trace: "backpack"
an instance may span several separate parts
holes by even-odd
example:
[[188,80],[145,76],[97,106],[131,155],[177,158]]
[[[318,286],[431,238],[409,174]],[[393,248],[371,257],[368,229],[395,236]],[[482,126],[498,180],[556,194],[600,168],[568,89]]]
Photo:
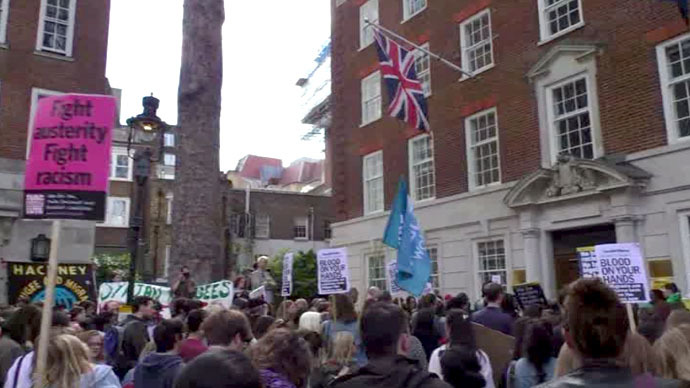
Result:
[[112,325],[106,332],[104,338],[104,353],[107,364],[118,370],[123,370],[128,368],[128,361],[124,353],[123,346],[124,334],[126,327],[132,322],[121,323],[116,325]]

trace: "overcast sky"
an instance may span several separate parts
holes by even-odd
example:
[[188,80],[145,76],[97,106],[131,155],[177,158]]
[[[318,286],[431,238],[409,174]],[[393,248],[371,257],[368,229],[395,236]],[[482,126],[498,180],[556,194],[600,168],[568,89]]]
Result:
[[[282,158],[285,165],[300,157],[323,158],[323,141],[302,142],[301,137],[310,128],[301,124],[302,113],[300,103],[301,89],[294,85],[298,79],[307,75],[315,65],[314,59],[330,34],[330,0],[225,0],[226,17],[223,32],[224,78],[222,97],[220,170],[234,169],[238,160],[246,154],[254,154]],[[168,123],[177,123],[177,96],[182,38],[182,0],[117,0],[111,2],[111,12],[107,72],[111,87],[123,89],[121,121],[142,112],[141,98],[152,93],[161,100],[158,116]]]

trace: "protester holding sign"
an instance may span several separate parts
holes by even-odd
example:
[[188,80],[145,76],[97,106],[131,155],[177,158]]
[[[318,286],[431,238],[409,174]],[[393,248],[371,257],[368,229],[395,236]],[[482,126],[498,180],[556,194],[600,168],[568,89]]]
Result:
[[260,287],[264,287],[264,298],[267,303],[273,303],[273,293],[276,288],[277,284],[272,275],[267,269],[268,261],[268,256],[260,256],[256,262],[257,266],[256,270],[251,273],[251,288],[255,290]]

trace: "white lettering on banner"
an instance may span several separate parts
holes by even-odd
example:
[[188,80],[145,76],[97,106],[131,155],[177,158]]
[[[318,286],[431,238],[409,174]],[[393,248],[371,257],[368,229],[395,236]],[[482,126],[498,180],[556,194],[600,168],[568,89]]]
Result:
[[641,303],[649,301],[649,284],[643,257],[638,243],[623,243],[619,244],[611,244],[597,245],[595,248],[595,255],[599,268],[599,275],[606,284],[616,291],[622,302],[629,303]]
[[324,295],[330,294],[345,293],[349,291],[350,285],[349,272],[347,262],[347,252],[346,248],[339,248],[335,249],[325,249],[318,251],[317,257],[318,277],[318,284],[319,294]]
[[284,255],[283,262],[282,283],[281,292],[281,296],[286,297],[291,295],[293,290],[292,280],[293,276],[293,267],[294,253],[288,253]]

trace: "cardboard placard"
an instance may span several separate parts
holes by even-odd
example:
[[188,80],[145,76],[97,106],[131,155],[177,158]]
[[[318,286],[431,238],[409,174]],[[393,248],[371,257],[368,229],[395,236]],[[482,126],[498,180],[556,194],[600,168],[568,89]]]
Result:
[[292,272],[293,268],[294,253],[286,253],[283,258],[282,281],[281,292],[281,296],[286,297],[290,296],[292,294],[293,286],[293,281],[292,283],[293,276]]
[[397,260],[391,260],[387,265],[387,276],[388,290],[392,296],[400,296],[406,294],[406,291],[401,288],[396,282],[397,274]]
[[111,96],[68,94],[46,97],[39,100],[30,139],[31,145],[26,167],[24,186],[24,217],[32,219],[74,219],[103,221],[105,217],[105,207],[108,188],[111,153],[112,130],[116,108],[115,99]]
[[[59,264],[56,281],[55,304],[70,309],[78,302],[89,300],[95,300],[95,287],[93,283],[92,264]],[[18,299],[26,297],[31,303],[43,301],[45,297],[45,279],[47,272],[47,263],[30,263],[8,262],[7,272],[8,276],[8,300],[10,304],[16,304]]]
[[622,302],[629,303],[642,303],[649,302],[649,282],[646,271],[646,266],[638,243],[621,243],[617,244],[611,244],[597,245],[595,248],[595,253],[599,267],[600,276],[618,295]]
[[530,283],[526,283],[513,286],[513,291],[518,303],[523,311],[527,306],[537,305],[546,306],[548,304],[541,286],[538,282],[534,282]]
[[471,323],[474,330],[477,348],[483,350],[487,355],[490,361],[492,367],[494,382],[497,383],[501,381],[501,377],[503,373],[513,357],[513,352],[515,345],[515,338],[498,331],[493,330],[477,323]]
[[347,261],[347,252],[346,248],[339,248],[335,249],[325,249],[318,251],[317,257],[318,285],[319,294],[323,295],[345,293],[349,291],[350,287],[349,271]]

